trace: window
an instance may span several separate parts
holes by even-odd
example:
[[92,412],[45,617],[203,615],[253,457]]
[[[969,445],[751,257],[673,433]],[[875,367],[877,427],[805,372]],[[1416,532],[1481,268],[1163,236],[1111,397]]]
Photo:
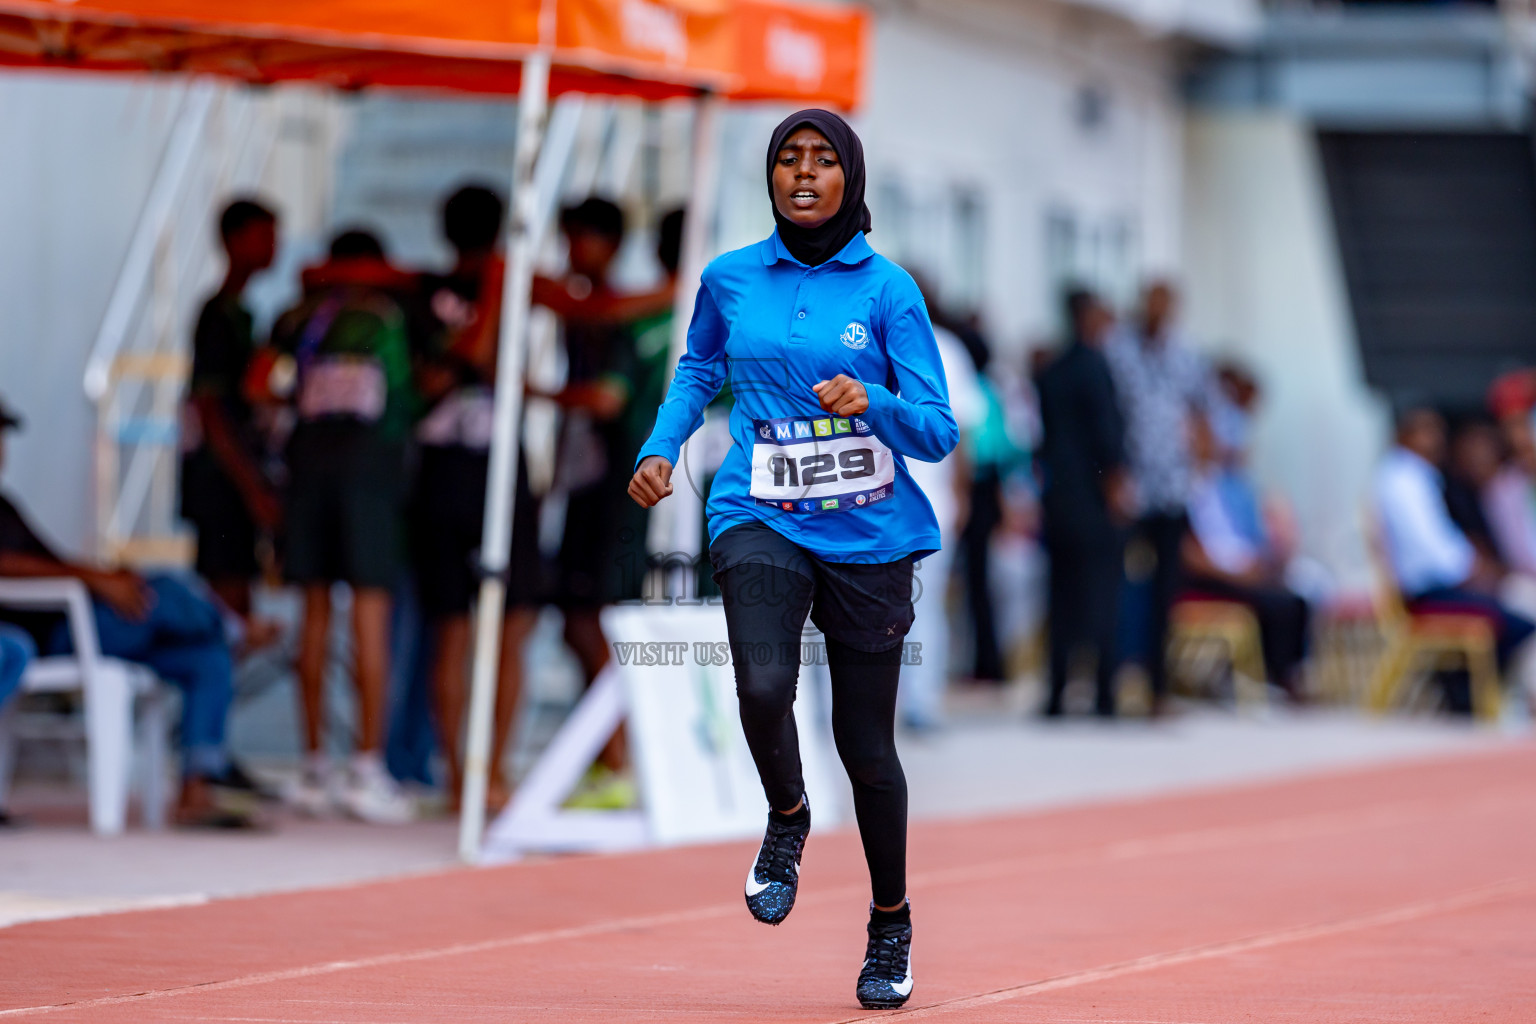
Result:
[[986,251],[985,204],[979,189],[962,187],[953,192],[950,221],[951,254],[946,266],[943,284],[947,304],[958,313],[973,313],[979,310],[986,297]]

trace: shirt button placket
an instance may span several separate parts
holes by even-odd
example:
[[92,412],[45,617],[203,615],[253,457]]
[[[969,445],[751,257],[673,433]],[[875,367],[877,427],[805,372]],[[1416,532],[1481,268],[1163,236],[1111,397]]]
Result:
[[806,283],[810,273],[802,274],[802,279],[797,289],[795,307],[796,311],[791,326],[791,337],[793,341],[800,342],[806,339],[804,328],[804,323],[807,317],[806,305]]

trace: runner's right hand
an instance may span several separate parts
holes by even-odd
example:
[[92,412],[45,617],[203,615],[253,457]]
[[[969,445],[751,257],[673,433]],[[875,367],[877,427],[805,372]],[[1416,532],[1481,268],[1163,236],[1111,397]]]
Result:
[[628,494],[643,508],[651,508],[674,491],[671,482],[673,467],[669,461],[660,456],[649,456],[641,462],[628,487]]

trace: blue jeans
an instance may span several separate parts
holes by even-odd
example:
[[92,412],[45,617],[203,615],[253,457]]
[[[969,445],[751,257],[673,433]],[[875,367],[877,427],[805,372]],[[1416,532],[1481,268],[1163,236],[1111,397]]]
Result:
[[35,646],[29,634],[14,626],[0,622],[0,710],[19,687],[22,676],[28,664],[36,654]]
[[437,746],[432,723],[432,644],[412,577],[406,574],[394,590],[392,605],[392,643],[389,688],[389,714],[385,753],[386,766],[393,777],[400,781],[414,781],[429,786],[434,784],[430,760]]
[[[181,739],[184,758],[183,771],[186,776],[220,776],[228,766],[225,738],[226,722],[233,698],[233,665],[220,613],[212,602],[175,577],[159,575],[147,579],[156,599],[147,618],[132,622],[98,600],[92,606],[102,655],[146,665],[162,679],[178,687],[182,695]],[[69,653],[73,647],[65,624],[55,631],[50,649],[54,653]]]

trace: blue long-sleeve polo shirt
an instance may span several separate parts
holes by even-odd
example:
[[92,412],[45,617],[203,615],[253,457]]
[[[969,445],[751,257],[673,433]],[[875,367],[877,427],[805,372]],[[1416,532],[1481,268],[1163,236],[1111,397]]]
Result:
[[[826,561],[887,562],[940,547],[938,524],[927,500],[906,469],[904,458],[938,462],[955,447],[958,437],[939,352],[921,294],[908,273],[873,251],[861,233],[821,267],[809,267],[792,257],[776,232],[764,241],[720,256],[704,270],[683,355],[652,433],[635,462],[660,454],[676,466],[681,446],[702,423],[702,411],[729,378],[734,399],[729,425],[734,443],[714,479],[707,505],[711,542],[732,525],[759,520]],[[812,386],[841,373],[862,382],[870,407],[862,416],[840,419],[823,412]],[[687,467],[676,468],[674,486],[687,486]]]

